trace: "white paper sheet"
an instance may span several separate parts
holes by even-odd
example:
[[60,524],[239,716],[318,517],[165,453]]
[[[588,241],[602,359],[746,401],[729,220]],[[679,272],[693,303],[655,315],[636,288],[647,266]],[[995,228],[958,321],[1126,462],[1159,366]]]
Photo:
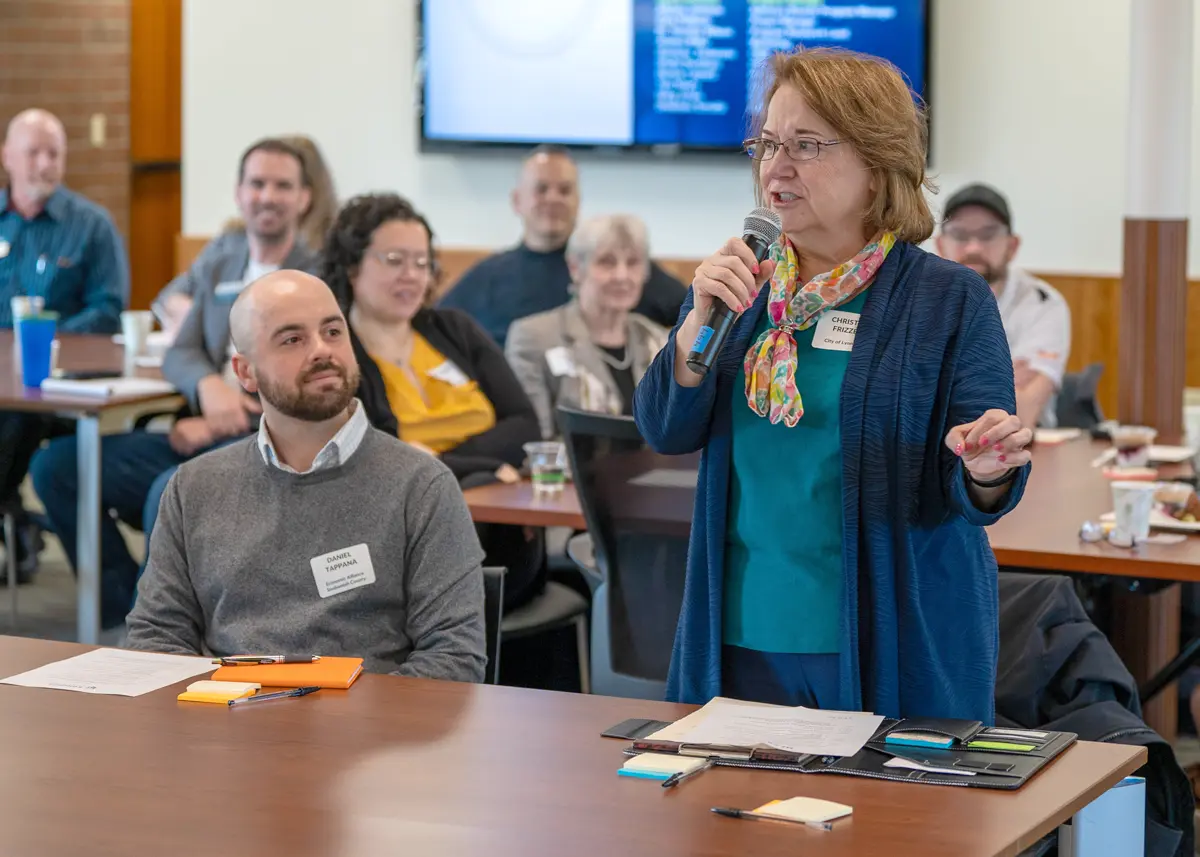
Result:
[[648,471],[630,480],[628,484],[646,487],[658,487],[688,489],[696,489],[698,481],[698,470],[689,470],[660,468]]
[[126,651],[115,649],[98,649],[0,680],[3,684],[100,694],[138,696],[214,670],[214,666],[209,658]]
[[162,395],[168,395],[176,392],[174,386],[165,380],[139,377],[121,377],[105,379],[84,380],[49,378],[42,382],[41,389],[45,394],[97,399]]
[[749,747],[763,745],[795,753],[837,756],[848,756],[856,754],[874,734],[883,720],[881,715],[858,712],[827,711],[800,707],[764,707],[751,710],[743,706],[725,704],[718,698],[705,706],[708,715],[696,726],[676,739],[682,743],[691,744]]
[[949,774],[961,776],[975,776],[974,771],[959,768],[947,767],[938,767],[926,765],[907,759],[894,757],[883,764],[885,767],[907,769],[939,774]]

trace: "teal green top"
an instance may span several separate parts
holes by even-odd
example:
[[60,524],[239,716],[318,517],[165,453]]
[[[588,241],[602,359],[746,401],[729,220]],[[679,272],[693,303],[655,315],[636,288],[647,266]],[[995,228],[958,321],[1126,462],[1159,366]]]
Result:
[[[723,643],[765,652],[814,654],[839,652],[843,590],[842,545],[843,532],[840,409],[840,395],[851,352],[813,347],[819,322],[794,334],[798,354],[796,382],[805,410],[795,428],[773,423],[751,411],[745,396],[745,370],[740,371],[733,399],[732,462],[726,547],[723,619]],[[861,313],[867,294],[866,290],[835,312]],[[751,339],[752,345],[770,325],[769,312],[765,309]]]

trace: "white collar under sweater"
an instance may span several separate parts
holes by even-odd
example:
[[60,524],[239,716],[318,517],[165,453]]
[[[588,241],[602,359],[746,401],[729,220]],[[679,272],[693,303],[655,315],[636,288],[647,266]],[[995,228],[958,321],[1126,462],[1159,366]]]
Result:
[[351,417],[316,455],[310,468],[301,474],[278,458],[272,443],[265,418],[260,421],[260,428],[257,437],[258,447],[265,463],[289,473],[304,475],[340,466],[348,461],[360,445],[370,426],[364,408],[357,398],[351,402]]

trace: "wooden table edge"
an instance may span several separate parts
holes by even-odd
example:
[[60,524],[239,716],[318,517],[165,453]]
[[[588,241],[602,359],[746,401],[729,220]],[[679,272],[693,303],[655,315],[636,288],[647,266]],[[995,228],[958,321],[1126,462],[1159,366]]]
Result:
[[[1100,780],[1093,783],[1079,795],[1065,804],[1064,809],[1068,811],[1057,820],[1049,819],[1029,829],[1028,839],[1018,838],[1010,849],[1004,851],[996,857],[1017,857],[1048,834],[1063,824],[1110,789],[1145,765],[1148,759],[1148,749],[1143,746],[1114,744],[1109,746],[1117,746],[1126,748],[1133,752],[1127,759],[1116,764],[1111,772]],[[1096,742],[1077,742],[1056,759],[1040,774],[1065,758],[1078,748],[1079,744]]]
[[1132,550],[1113,547],[1111,555],[1087,555],[1001,547],[992,549],[998,565],[1035,573],[1039,571],[1046,573],[1074,572],[1136,578],[1145,577],[1183,582],[1200,581],[1200,572],[1192,571],[1196,566],[1185,563],[1139,556]]
[[472,519],[479,523],[503,524],[521,526],[562,526],[577,529],[586,529],[586,524],[583,515],[570,512],[553,510],[537,510],[525,508],[497,507],[470,503],[469,489],[467,499]]

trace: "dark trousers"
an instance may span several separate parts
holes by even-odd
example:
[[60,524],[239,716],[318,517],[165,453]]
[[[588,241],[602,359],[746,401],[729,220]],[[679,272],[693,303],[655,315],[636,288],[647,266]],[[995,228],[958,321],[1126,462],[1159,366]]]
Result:
[[[116,518],[146,532],[148,537],[158,510],[159,500],[174,468],[187,459],[169,446],[168,435],[138,431],[101,438],[101,506],[102,510],[100,542],[102,626],[107,629],[121,624],[132,605],[140,569],[138,563],[130,553],[117,526]],[[76,564],[78,479],[77,472],[77,445],[74,436],[54,440],[34,456],[30,469],[34,485],[53,529],[58,536],[73,568]]]
[[10,412],[0,412],[0,506],[11,508],[20,508],[19,489],[29,470],[31,459],[43,441],[49,436],[69,431],[72,426],[69,422],[45,415]]
[[839,656],[835,654],[801,654],[760,652],[726,644],[722,651],[722,695],[729,698],[787,706],[802,706],[821,709],[836,709],[839,701]]

